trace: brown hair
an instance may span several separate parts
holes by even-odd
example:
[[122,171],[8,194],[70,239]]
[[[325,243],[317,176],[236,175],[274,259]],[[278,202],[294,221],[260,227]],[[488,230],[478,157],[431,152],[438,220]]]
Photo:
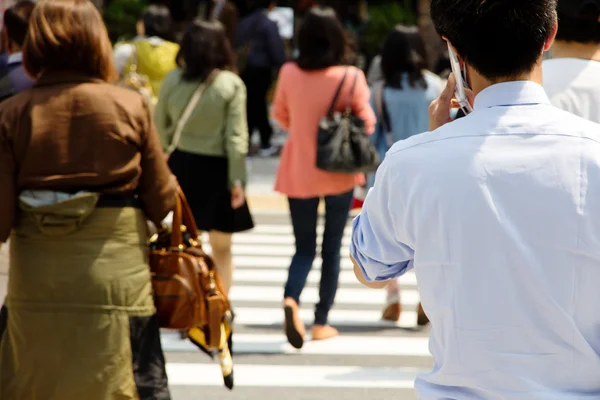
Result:
[[105,81],[111,81],[117,78],[117,74],[113,64],[112,51],[112,46],[102,19],[94,4],[89,0],[40,0],[32,14],[28,32],[23,48],[23,64],[25,69],[30,76],[37,78],[45,71],[58,70],[74,70]]

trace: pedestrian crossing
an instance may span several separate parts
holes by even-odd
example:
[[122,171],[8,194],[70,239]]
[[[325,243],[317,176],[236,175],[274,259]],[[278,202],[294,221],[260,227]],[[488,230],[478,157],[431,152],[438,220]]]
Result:
[[[416,329],[418,295],[415,276],[412,272],[401,278],[403,311],[400,321],[396,323],[381,321],[381,314],[386,292],[364,288],[356,281],[348,255],[350,236],[350,220],[343,242],[342,270],[335,308],[330,312],[329,323],[341,331],[340,337],[325,341],[306,341],[302,350],[296,350],[288,344],[283,333],[283,287],[287,277],[287,270],[294,251],[294,239],[287,212],[266,212],[255,214],[256,227],[252,232],[234,235],[233,251],[236,268],[230,297],[236,314],[234,335],[235,389],[230,394],[223,388],[219,367],[190,343],[182,340],[176,332],[163,332],[162,341],[167,358],[169,379],[177,400],[197,398],[192,393],[209,394],[206,398],[261,399],[272,390],[290,388],[289,400],[306,398],[291,389],[304,388],[311,391],[311,398],[319,399],[352,398],[347,390],[358,388],[368,390],[371,398],[378,398],[377,394],[385,390],[395,390],[395,399],[414,399],[413,387],[415,376],[431,368],[427,330]],[[303,294],[300,314],[309,332],[314,316],[314,306],[317,301],[321,262],[317,259],[310,274]],[[323,226],[318,229],[322,235]]]

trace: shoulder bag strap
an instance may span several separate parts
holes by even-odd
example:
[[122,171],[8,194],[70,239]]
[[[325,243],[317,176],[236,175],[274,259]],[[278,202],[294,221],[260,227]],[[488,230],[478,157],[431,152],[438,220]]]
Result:
[[138,55],[137,44],[134,40],[131,44],[132,48],[132,52],[130,58],[128,70],[128,74],[133,74],[138,72]]
[[349,102],[347,107],[346,110],[347,115],[350,115],[352,112],[352,104],[354,97],[355,90],[357,82],[359,72],[356,69],[354,76],[353,82],[349,96]]
[[374,94],[373,92],[375,106],[378,120],[379,120],[385,132],[388,144],[390,147],[392,144],[392,133],[390,120],[389,115],[385,102],[385,83],[382,81],[378,81],[374,86]]
[[346,67],[343,77],[337,89],[329,109],[327,115],[327,116],[332,117],[334,113],[336,104],[338,99],[340,95],[346,79],[349,67]]
[[192,96],[185,109],[176,126],[172,141],[169,147],[166,152],[168,156],[172,154],[176,149],[179,144],[183,130],[188,121],[202,96],[206,88],[214,79],[218,75],[219,71],[217,70],[213,70],[205,81],[201,83]]

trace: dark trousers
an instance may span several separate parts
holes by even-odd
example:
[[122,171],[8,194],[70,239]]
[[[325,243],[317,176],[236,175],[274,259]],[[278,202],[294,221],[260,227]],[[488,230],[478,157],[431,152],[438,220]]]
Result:
[[271,147],[271,139],[273,134],[273,130],[269,120],[267,101],[267,94],[272,82],[272,69],[270,68],[247,66],[242,76],[247,88],[247,119],[250,139],[255,128],[259,130],[261,142],[261,148],[265,149]]
[[[322,259],[321,276],[319,294],[320,302],[316,305],[315,318],[315,324],[324,326],[327,322],[328,314],[333,305],[338,286],[341,256],[340,252],[345,228],[347,223],[353,195],[353,191],[339,195],[325,197],[325,229],[323,237],[321,253]],[[316,255],[317,225],[319,198],[301,199],[289,198],[289,204],[296,244],[296,251],[290,266],[284,296],[293,298],[298,304]]]

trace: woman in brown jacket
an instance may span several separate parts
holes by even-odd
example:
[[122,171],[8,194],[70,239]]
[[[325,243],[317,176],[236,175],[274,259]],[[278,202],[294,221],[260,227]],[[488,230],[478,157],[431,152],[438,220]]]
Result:
[[147,218],[158,225],[174,206],[177,184],[168,168],[147,106],[137,93],[108,84],[116,75],[113,67],[111,45],[99,13],[89,0],[40,0],[33,13],[23,52],[26,72],[39,81],[35,87],[0,104],[0,243],[10,240],[10,268],[8,293],[0,321],[0,399],[13,400],[43,399],[49,400],[170,399],[152,295],[147,255]]

